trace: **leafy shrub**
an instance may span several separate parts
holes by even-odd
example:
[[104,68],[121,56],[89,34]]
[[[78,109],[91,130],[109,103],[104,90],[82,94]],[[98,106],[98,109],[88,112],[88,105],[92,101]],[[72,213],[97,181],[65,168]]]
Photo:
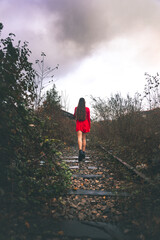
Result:
[[[62,194],[68,186],[70,182],[70,171],[64,164],[59,161],[59,151],[58,146],[60,142],[57,135],[56,141],[51,140],[52,136],[49,131],[52,129],[46,129],[46,119],[49,120],[49,118],[41,118],[34,112],[33,105],[35,97],[35,83],[34,85],[35,72],[32,66],[28,59],[31,53],[26,42],[21,46],[20,40],[17,46],[14,46],[14,35],[10,34],[6,39],[2,39],[0,43],[0,100],[1,104],[0,115],[0,153],[1,157],[0,164],[0,188],[1,192],[10,193],[17,199],[26,199],[27,203],[37,201],[37,197],[41,201],[45,196],[51,192],[53,196],[56,194]],[[58,101],[55,109],[54,107],[52,113],[56,115],[57,107],[59,110]],[[49,102],[50,96],[47,94],[47,100],[51,107],[53,105]],[[42,166],[40,161],[45,159],[45,164]],[[53,125],[56,126],[56,122],[53,117]],[[53,128],[52,132],[56,132]]]
[[52,88],[47,93],[43,103],[41,107],[38,109],[37,114],[43,122],[44,126],[42,135],[44,136],[48,135],[51,138],[57,139],[68,144],[69,145],[74,145],[75,143],[75,124],[74,120],[72,120],[63,115],[65,114],[64,113],[61,108],[60,102],[60,98],[56,90],[56,86],[54,84]]
[[[8,38],[1,40],[0,45],[0,74],[1,78],[0,85],[0,100],[1,104],[0,115],[1,115],[0,122],[0,141],[1,159],[0,163],[1,175],[1,181],[0,181],[3,186],[6,184],[7,176],[7,167],[12,164],[18,164],[17,156],[21,155],[22,150],[25,145],[25,138],[30,130],[29,125],[31,121],[30,107],[34,99],[34,85],[33,80],[35,72],[32,68],[32,64],[28,62],[28,58],[31,52],[27,47],[26,41],[23,46],[20,46],[20,41],[16,47],[13,46],[13,39],[14,35],[10,34]],[[21,161],[24,159],[22,157]]]

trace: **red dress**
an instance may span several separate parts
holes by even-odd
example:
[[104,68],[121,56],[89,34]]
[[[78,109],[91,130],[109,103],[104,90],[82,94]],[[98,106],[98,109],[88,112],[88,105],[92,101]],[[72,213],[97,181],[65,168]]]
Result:
[[[90,110],[87,106],[86,109],[86,119],[83,121],[76,120],[76,131],[82,131],[84,133],[90,132],[90,127],[91,123],[90,116]],[[74,117],[76,112],[77,107],[76,107],[74,113]]]

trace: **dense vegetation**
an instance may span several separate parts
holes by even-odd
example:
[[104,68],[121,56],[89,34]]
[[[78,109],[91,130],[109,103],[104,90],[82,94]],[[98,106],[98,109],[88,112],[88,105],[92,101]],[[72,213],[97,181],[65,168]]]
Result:
[[[128,95],[124,99],[120,94],[116,94],[107,99],[103,99],[99,98],[98,99],[92,98],[95,120],[92,126],[92,138],[95,138],[95,142],[101,142],[108,150],[112,150],[124,159],[130,162],[132,166],[141,168],[152,176],[159,178],[160,170],[159,172],[160,160],[160,120],[159,122],[160,114],[160,96],[159,89],[160,81],[158,73],[155,77],[147,74],[147,82],[143,96],[137,93],[133,98]],[[144,110],[148,106],[149,110]]]
[[[14,34],[10,34],[6,39],[1,39],[0,46],[0,100],[1,104],[0,111],[0,154],[1,158],[0,163],[0,187],[1,203],[20,202],[26,206],[30,205],[32,206],[48,202],[50,197],[62,194],[70,184],[70,172],[66,165],[60,162],[61,149],[65,141],[73,142],[72,137],[69,133],[69,129],[66,123],[70,124],[70,128],[74,127],[74,122],[64,119],[61,109],[60,101],[55,86],[47,93],[42,105],[38,109],[34,109],[34,103],[36,99],[36,86],[35,81],[36,73],[33,67],[33,64],[28,61],[31,54],[26,41],[22,46],[20,40],[15,47],[14,40]],[[4,27],[1,23],[1,29]]]

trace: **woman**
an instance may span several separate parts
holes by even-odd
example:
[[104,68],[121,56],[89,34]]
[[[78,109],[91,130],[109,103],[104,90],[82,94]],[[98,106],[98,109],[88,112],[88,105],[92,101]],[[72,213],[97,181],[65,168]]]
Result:
[[78,139],[79,155],[78,160],[81,161],[85,158],[86,139],[86,137],[87,132],[90,132],[90,127],[91,123],[90,118],[90,109],[87,107],[85,107],[85,100],[84,98],[80,98],[79,100],[78,107],[76,107],[74,112],[74,116],[76,120],[76,130]]

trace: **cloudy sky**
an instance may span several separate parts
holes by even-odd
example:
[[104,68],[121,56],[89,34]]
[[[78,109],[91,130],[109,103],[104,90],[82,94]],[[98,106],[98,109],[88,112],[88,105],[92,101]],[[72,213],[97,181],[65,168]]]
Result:
[[145,81],[144,73],[147,72],[154,75],[159,72],[160,54],[160,0],[0,0],[0,21],[4,26],[1,37],[5,37],[11,32],[16,34],[16,40],[29,41],[29,47],[32,52],[32,61],[39,59],[42,51],[46,54],[45,62],[48,67],[54,67],[59,63],[59,69],[53,73],[57,89],[67,99],[68,110],[72,112],[80,97],[85,97],[88,106],[90,106],[90,95],[103,98],[119,92],[125,97],[128,92],[132,97],[136,91],[143,93]]

